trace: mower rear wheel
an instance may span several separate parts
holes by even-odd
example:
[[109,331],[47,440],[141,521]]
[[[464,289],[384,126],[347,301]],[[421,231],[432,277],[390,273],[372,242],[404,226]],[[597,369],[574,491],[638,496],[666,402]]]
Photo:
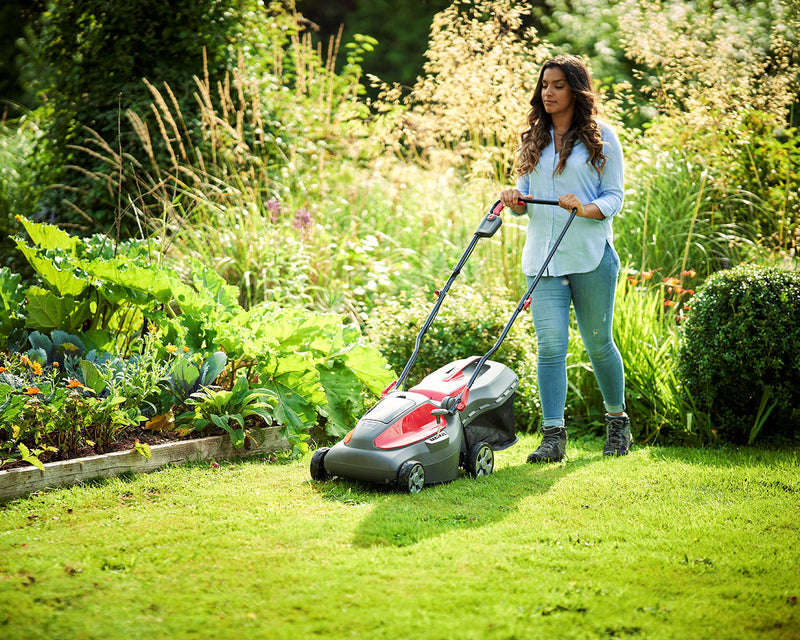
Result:
[[400,490],[409,493],[418,493],[424,488],[425,474],[424,467],[417,461],[412,460],[406,462],[401,465],[398,474],[398,486]]
[[474,478],[476,477],[487,476],[492,473],[494,465],[494,453],[490,445],[485,442],[478,442],[470,447],[467,455],[465,468],[469,475]]
[[310,465],[310,474],[312,479],[316,481],[325,481],[330,477],[324,465],[324,458],[330,449],[327,447],[323,447],[317,449],[314,453]]

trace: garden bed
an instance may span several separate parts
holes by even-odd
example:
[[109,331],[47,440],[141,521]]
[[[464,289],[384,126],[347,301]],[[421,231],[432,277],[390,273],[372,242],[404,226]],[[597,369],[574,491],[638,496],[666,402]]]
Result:
[[264,429],[265,439],[261,446],[236,450],[227,435],[172,442],[150,446],[151,456],[149,460],[133,449],[44,464],[44,471],[32,466],[15,468],[0,472],[0,501],[23,497],[34,492],[98,478],[106,478],[129,473],[147,473],[169,464],[179,464],[199,460],[212,460],[239,457],[248,457],[288,450],[290,444],[281,436],[278,426]]

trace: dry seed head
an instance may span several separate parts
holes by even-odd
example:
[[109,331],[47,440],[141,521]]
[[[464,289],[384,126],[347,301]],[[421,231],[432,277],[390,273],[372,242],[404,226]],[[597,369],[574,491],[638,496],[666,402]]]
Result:
[[525,118],[541,64],[549,55],[549,47],[539,42],[534,29],[522,30],[522,19],[529,12],[526,7],[510,0],[458,1],[434,17],[423,77],[419,79],[409,98],[411,109],[402,132],[423,146],[451,147],[457,154],[471,156],[477,167],[496,167],[507,163],[518,141],[519,132],[524,128]]
[[[730,6],[719,6],[713,12],[704,6],[685,3],[665,4],[655,0],[624,0],[629,7],[619,20],[621,41],[628,55],[638,63],[652,70],[650,93],[661,111],[670,115],[680,115],[689,126],[705,128],[719,127],[724,121],[735,122],[744,111],[760,110],[785,118],[796,94],[797,60],[793,61],[789,30],[772,27],[768,43],[759,35],[763,32],[743,10],[739,13]],[[776,16],[776,22],[796,20],[786,2],[773,2],[772,10]]]

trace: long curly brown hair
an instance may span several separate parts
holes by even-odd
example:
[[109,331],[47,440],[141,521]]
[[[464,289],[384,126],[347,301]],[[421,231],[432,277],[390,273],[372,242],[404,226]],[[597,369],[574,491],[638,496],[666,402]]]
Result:
[[542,67],[535,90],[530,102],[531,106],[527,119],[529,128],[521,134],[521,142],[516,165],[518,175],[523,175],[535,169],[541,156],[542,151],[552,140],[550,132],[552,125],[551,116],[545,111],[542,99],[542,91],[543,77],[546,70],[553,67],[559,67],[564,73],[567,83],[575,96],[575,107],[572,122],[562,141],[562,148],[559,161],[553,175],[562,174],[576,141],[581,140],[589,152],[589,162],[600,174],[604,169],[606,157],[603,153],[603,146],[600,128],[596,118],[598,111],[590,71],[576,56],[562,55],[548,60]]

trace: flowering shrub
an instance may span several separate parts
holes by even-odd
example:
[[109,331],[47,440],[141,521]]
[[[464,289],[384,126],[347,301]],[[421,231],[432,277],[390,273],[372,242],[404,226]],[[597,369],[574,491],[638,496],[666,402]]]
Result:
[[691,309],[691,299],[696,290],[687,287],[686,284],[692,284],[697,277],[697,272],[692,269],[682,271],[681,277],[671,277],[663,278],[660,283],[654,283],[653,278],[658,270],[647,270],[627,275],[627,279],[632,287],[650,287],[657,286],[661,288],[665,311],[672,311],[675,315],[675,321],[680,324]]

